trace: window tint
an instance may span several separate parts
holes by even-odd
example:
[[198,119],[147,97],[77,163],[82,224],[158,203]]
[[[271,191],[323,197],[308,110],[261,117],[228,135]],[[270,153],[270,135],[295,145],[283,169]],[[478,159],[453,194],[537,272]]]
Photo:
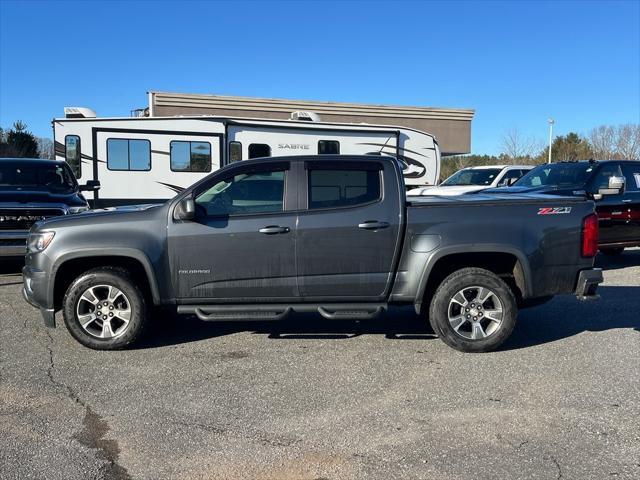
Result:
[[640,160],[635,164],[625,164],[624,169],[626,184],[626,190],[636,192],[640,191]]
[[239,174],[219,182],[198,195],[195,201],[199,215],[214,216],[223,216],[243,214],[270,213],[283,211],[285,171],[264,171]]
[[340,144],[338,141],[326,140],[320,140],[318,143],[318,154],[340,154]]
[[65,159],[67,163],[70,167],[76,178],[81,178],[81,152],[80,137],[75,135],[67,135],[65,138]]
[[372,170],[309,170],[308,197],[309,209],[333,208],[358,205],[375,201],[380,198],[380,171]]
[[234,162],[242,160],[242,146],[241,142],[233,141],[229,143],[229,162]]
[[267,157],[271,157],[271,147],[266,144],[249,144],[249,159],[256,158]]
[[609,184],[609,178],[613,176],[623,176],[621,169],[619,164],[605,164],[596,174],[594,178],[590,181],[590,191],[595,192],[602,188],[607,188]]
[[147,171],[151,169],[151,157],[150,144],[149,140],[107,139],[107,166],[109,170]]
[[207,172],[211,171],[211,145],[207,142],[172,141],[170,144],[170,166],[172,171],[183,172]]

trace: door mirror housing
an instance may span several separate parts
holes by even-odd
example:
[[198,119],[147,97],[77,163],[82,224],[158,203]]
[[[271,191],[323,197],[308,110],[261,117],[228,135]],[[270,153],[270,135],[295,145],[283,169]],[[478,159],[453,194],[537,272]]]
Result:
[[80,191],[96,191],[100,189],[101,187],[100,181],[96,180],[88,180],[85,185],[80,185],[79,188]]
[[195,217],[195,202],[193,198],[189,196],[184,198],[179,202],[174,210],[174,218],[179,220],[186,221],[192,221]]
[[620,176],[611,176],[608,180],[608,186],[605,188],[601,188],[598,190],[598,194],[603,196],[608,195],[615,195],[620,194],[623,190],[625,183],[625,178]]

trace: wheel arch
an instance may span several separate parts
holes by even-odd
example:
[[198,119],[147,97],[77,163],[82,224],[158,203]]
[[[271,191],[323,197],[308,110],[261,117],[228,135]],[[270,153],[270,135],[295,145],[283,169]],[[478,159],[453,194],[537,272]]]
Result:
[[510,246],[500,245],[467,245],[441,249],[433,254],[425,264],[418,288],[414,306],[417,313],[421,314],[428,310],[428,304],[438,285],[449,275],[455,271],[467,267],[474,267],[486,269],[503,278],[512,289],[519,302],[529,297],[532,292],[530,266],[526,256],[520,251]]
[[57,259],[51,272],[50,304],[57,310],[61,307],[63,297],[69,285],[82,273],[97,267],[121,267],[128,271],[146,296],[156,305],[160,304],[160,296],[157,282],[151,262],[143,252],[133,249],[109,249],[106,255],[105,250],[91,249],[68,252]]

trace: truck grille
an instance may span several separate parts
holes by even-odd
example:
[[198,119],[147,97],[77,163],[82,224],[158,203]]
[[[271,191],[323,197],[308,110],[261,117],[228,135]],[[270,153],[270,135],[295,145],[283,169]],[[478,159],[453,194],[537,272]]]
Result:
[[61,209],[43,209],[34,208],[30,209],[0,209],[0,230],[29,230],[35,222],[51,217],[64,215],[65,211]]

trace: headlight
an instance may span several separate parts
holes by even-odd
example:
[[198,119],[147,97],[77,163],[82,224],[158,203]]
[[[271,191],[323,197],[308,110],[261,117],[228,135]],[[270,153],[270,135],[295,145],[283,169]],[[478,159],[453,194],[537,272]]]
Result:
[[46,249],[54,238],[55,232],[50,231],[48,232],[38,233],[34,234],[30,234],[28,238],[28,244],[27,248],[29,252],[33,253],[40,252]]
[[75,214],[80,213],[86,211],[87,211],[90,209],[86,206],[81,206],[77,207],[70,207],[68,210],[68,214]]

